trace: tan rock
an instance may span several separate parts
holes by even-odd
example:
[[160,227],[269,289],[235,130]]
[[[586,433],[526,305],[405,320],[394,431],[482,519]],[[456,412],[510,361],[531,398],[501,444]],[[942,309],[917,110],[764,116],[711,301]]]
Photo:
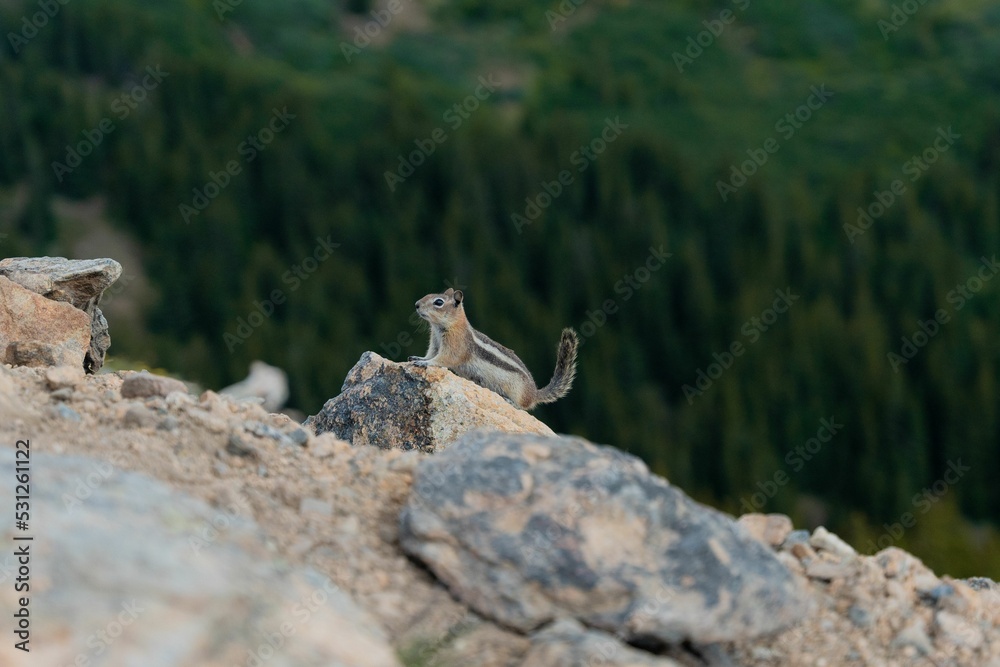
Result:
[[45,379],[47,387],[51,390],[56,390],[76,387],[84,377],[84,373],[82,367],[66,366],[49,367],[45,373]]
[[809,544],[816,550],[828,552],[842,558],[848,558],[856,556],[857,552],[849,545],[838,536],[830,532],[824,526],[819,526],[815,530],[809,540]]
[[125,398],[166,397],[172,392],[182,392],[187,393],[187,386],[181,381],[164,376],[153,375],[144,371],[126,377],[121,386],[121,395]]
[[769,546],[774,547],[780,546],[793,528],[792,520],[787,516],[782,514],[771,514],[752,513],[741,516],[736,522],[748,531],[751,536]]
[[464,434],[476,429],[553,436],[551,429],[524,411],[514,407],[498,394],[457,376],[444,368],[415,366],[409,363],[394,363],[372,352],[366,352],[348,374],[340,395],[327,401],[320,412],[305,422],[318,434],[331,432],[356,446],[365,444],[387,449],[434,451],[445,448]]
[[0,354],[4,363],[27,366],[44,366],[67,365],[83,369],[85,355],[89,349],[91,332],[91,322],[87,314],[66,303],[52,301],[0,276]]

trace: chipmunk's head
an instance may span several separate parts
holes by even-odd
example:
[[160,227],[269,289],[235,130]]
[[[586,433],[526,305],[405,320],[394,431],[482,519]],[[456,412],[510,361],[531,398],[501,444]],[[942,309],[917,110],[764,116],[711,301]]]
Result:
[[419,300],[415,304],[417,312],[422,318],[432,323],[446,327],[455,321],[464,317],[463,301],[465,296],[462,291],[450,288],[443,293],[435,294],[429,294]]

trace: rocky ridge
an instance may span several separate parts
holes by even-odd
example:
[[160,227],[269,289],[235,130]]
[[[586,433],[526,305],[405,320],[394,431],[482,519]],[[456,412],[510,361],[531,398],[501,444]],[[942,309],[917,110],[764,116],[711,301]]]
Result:
[[[960,581],[935,575],[912,556],[894,548],[864,557],[825,531],[794,531],[787,517],[748,515],[735,522],[686,498],[631,457],[575,439],[492,433],[472,429],[434,454],[351,444],[328,432],[318,435],[281,415],[268,414],[258,405],[206,392],[196,397],[167,382],[146,396],[124,397],[122,388],[143,375],[127,372],[86,376],[73,368],[0,367],[0,443],[9,448],[17,438],[31,438],[38,478],[63,479],[60,500],[38,524],[55,549],[99,553],[87,540],[113,544],[141,532],[154,550],[197,558],[238,548],[293,569],[290,578],[326,577],[367,616],[359,615],[403,665],[751,665],[1000,665],[1000,588],[987,580]],[[664,582],[688,582],[694,595],[648,596],[648,575],[673,563],[656,561],[636,546],[645,540],[685,541],[688,512],[699,520],[712,515],[708,550],[716,533],[728,536],[717,556],[749,592],[763,581],[780,581],[776,619],[765,619],[771,612],[722,593],[729,585],[691,562],[675,564],[693,571],[664,572]],[[158,651],[161,636],[178,631],[199,605],[176,605],[168,587],[143,588],[135,578],[106,594],[101,604],[113,611],[132,590],[176,613],[154,623],[138,619],[108,653],[123,658]],[[55,515],[66,511],[83,527],[126,512],[135,496],[168,491],[179,498],[159,505],[198,503],[183,534],[169,532],[176,514],[145,513],[116,535],[71,531],[57,542],[45,527],[61,525]],[[86,651],[85,638],[110,621],[76,615],[70,604],[55,621],[74,631],[61,635],[60,657]],[[540,595],[542,613],[516,625],[501,605],[477,601],[483,590],[478,576],[492,577],[505,605],[523,606]],[[60,595],[100,596],[85,577],[59,580]],[[232,646],[257,647],[267,632],[257,625],[236,633]],[[446,502],[423,487],[442,473],[457,486]],[[659,510],[630,497],[629,487],[665,497]],[[486,549],[480,562],[467,569],[460,552]],[[620,525],[611,530],[586,528],[591,513],[605,527],[610,516]],[[186,658],[214,665],[215,654],[191,653]],[[730,616],[724,623],[698,623],[722,610]],[[455,391],[478,390],[449,377]],[[10,612],[10,596],[2,595],[0,615]],[[539,493],[514,502],[529,484]],[[133,493],[112,492],[124,478]],[[454,556],[435,546],[450,541]],[[613,571],[642,577],[631,583]],[[705,540],[695,540],[695,554],[706,548]],[[534,533],[517,529],[533,521]],[[138,568],[122,560],[115,568]],[[216,548],[230,538],[237,546]],[[104,562],[125,558],[117,551]],[[12,657],[5,645],[0,659]]]
[[[0,366],[0,477],[12,487],[15,442],[29,440],[32,460],[33,604],[47,612],[36,616],[33,650],[46,664],[263,665],[530,667],[584,665],[652,667],[859,665],[1000,665],[1000,588],[992,580],[939,577],[908,553],[892,548],[865,557],[825,529],[795,530],[787,516],[751,514],[735,519],[695,502],[626,452],[559,435],[494,394],[442,369],[392,363],[370,352],[363,355],[336,396],[303,424],[264,410],[255,391],[247,401],[209,391],[193,396],[184,382],[146,373],[85,374],[103,362],[99,286],[117,277],[109,259],[85,266],[45,262],[0,263],[15,281],[0,274],[0,346],[8,363]],[[19,604],[8,581],[17,570],[10,554],[0,557],[0,615],[8,619]],[[0,664],[16,664],[21,654],[0,643]]]

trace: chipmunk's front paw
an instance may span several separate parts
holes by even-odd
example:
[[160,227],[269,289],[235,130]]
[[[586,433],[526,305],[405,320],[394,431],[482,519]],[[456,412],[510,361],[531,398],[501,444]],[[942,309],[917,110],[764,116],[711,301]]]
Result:
[[413,356],[409,356],[408,360],[416,365],[421,366],[425,366],[427,365],[426,361],[423,357]]

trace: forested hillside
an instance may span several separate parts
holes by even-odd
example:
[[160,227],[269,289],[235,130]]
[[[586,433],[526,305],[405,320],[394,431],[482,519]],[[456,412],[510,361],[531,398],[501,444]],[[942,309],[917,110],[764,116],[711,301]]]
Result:
[[111,326],[112,355],[142,361],[216,388],[243,376],[254,358],[286,368],[292,379],[292,404],[311,414],[337,392],[348,369],[368,348],[399,361],[426,350],[426,333],[412,316],[415,299],[449,285],[464,288],[473,325],[518,352],[542,384],[550,377],[559,330],[572,324],[584,337],[577,383],[568,397],[536,413],[555,429],[631,450],[696,497],[731,511],[789,512],[799,525],[824,521],[864,552],[895,542],[918,554],[940,573],[1000,575],[1000,483],[1000,279],[1000,67],[1000,8],[986,0],[928,3],[902,14],[878,0],[833,0],[796,3],[600,0],[537,3],[521,0],[290,2],[73,0],[0,4],[0,255],[67,254],[90,223],[63,211],[96,210],[141,250],[120,259],[127,279],[150,286],[134,326]]

